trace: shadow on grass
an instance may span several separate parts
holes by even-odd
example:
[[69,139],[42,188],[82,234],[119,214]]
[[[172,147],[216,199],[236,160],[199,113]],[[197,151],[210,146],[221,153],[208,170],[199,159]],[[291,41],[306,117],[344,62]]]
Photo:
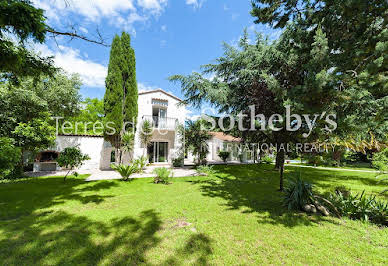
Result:
[[[68,180],[64,183],[61,177],[52,177],[25,181],[11,184],[4,184],[0,186],[0,260],[3,265],[75,265],[82,264],[86,265],[107,264],[128,265],[149,264],[146,253],[161,243],[162,239],[156,232],[163,230],[161,217],[154,209],[146,210],[135,216],[127,216],[99,221],[83,216],[72,214],[58,208],[47,208],[60,205],[68,201],[78,201],[83,204],[92,203],[97,204],[114,195],[98,195],[98,191],[108,190],[119,183],[117,182],[104,181],[94,182],[87,182],[77,179]],[[181,261],[189,259],[195,260],[200,264],[206,264],[211,251],[210,242],[206,235],[194,233],[186,242],[182,248],[178,247],[169,258],[163,259],[162,264],[177,264]]]
[[[40,178],[28,179],[12,183],[0,184],[0,221],[5,220],[19,218],[23,216],[32,214],[35,210],[39,210],[61,204],[69,200],[79,201],[84,204],[93,203],[98,204],[104,201],[104,199],[112,197],[111,195],[99,195],[98,192],[104,190],[105,190],[118,185],[116,183],[107,181],[86,183],[83,179],[70,179],[64,182],[62,177],[51,177],[47,178]],[[90,193],[93,195],[84,195]]]
[[[199,185],[202,192],[205,196],[221,198],[225,200],[225,205],[227,210],[241,210],[242,213],[256,213],[258,218],[258,223],[279,224],[289,227],[301,225],[313,225],[325,221],[337,224],[339,222],[334,219],[320,216],[309,216],[303,213],[297,213],[288,211],[282,204],[282,193],[278,191],[279,185],[279,172],[274,170],[272,165],[230,165],[214,167],[216,174],[208,179],[189,182]],[[341,174],[336,175],[331,171],[327,171],[311,169],[286,170],[285,174],[285,180],[300,174],[302,178],[312,182],[319,188],[329,190],[350,180],[359,182],[363,184],[377,184],[370,178],[364,178],[353,174],[349,172],[345,175]]]

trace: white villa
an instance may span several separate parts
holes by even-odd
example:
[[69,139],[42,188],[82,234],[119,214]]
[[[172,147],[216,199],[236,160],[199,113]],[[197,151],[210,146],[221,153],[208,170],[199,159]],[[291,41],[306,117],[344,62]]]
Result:
[[[183,147],[182,138],[178,137],[177,125],[184,125],[187,111],[184,105],[179,104],[182,100],[175,96],[160,89],[151,91],[140,92],[138,99],[138,122],[135,138],[134,152],[133,157],[136,158],[145,155],[149,158],[149,163],[160,164],[171,164],[173,159],[182,156]],[[59,154],[64,148],[78,146],[84,154],[88,154],[91,159],[84,163],[81,169],[85,170],[94,169],[107,170],[116,159],[115,150],[109,142],[105,141],[103,137],[99,135],[58,135],[56,141],[56,145],[52,149],[40,152],[35,161],[33,168],[34,172],[43,171],[54,171],[59,169],[55,160]],[[218,152],[227,148],[228,144],[238,144],[242,140],[220,132],[209,132],[212,136],[208,143],[209,151],[207,158],[207,162],[221,162]],[[148,120],[152,122],[153,128],[152,141],[150,147],[144,147],[140,140],[139,131],[141,124],[144,120]],[[232,151],[228,161],[238,161],[238,151]],[[126,163],[129,161],[129,155],[124,153],[123,162]],[[192,162],[194,159],[190,152],[186,161]],[[249,160],[245,154],[243,161]]]
[[[141,128],[141,123],[146,119],[151,121],[153,126],[152,143],[148,148],[142,146],[139,136],[139,130],[135,133],[134,159],[143,155],[148,156],[151,163],[171,163],[174,158],[178,156],[178,151],[183,148],[181,142],[177,136],[177,132],[176,128],[178,124],[184,124],[186,115],[186,109],[184,105],[178,105],[182,100],[175,96],[160,89],[139,93],[138,102],[138,123],[137,128]],[[56,146],[50,150],[41,152],[34,163],[34,171],[52,171],[58,169],[55,159],[62,150],[67,147],[79,146],[82,152],[89,155],[90,159],[84,163],[81,169],[110,169],[111,163],[115,162],[115,149],[102,136],[94,135],[58,135],[56,141]],[[123,155],[124,162],[128,161],[129,155]]]

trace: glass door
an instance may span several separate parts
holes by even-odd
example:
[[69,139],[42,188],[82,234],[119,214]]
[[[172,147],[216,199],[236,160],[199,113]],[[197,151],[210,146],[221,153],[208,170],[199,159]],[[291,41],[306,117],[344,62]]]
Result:
[[150,146],[148,147],[147,152],[149,157],[149,161],[150,163],[157,162],[168,162],[168,142],[152,142]]
[[167,162],[168,160],[168,143],[166,142],[158,142],[158,162]]
[[167,123],[167,109],[161,108],[159,110],[159,122],[160,128],[165,128]]

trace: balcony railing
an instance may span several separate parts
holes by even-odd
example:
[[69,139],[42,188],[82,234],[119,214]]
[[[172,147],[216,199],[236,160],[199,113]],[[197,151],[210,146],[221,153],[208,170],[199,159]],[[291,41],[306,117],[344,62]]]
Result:
[[171,130],[175,130],[178,120],[175,118],[170,118],[168,117],[164,118],[156,116],[143,115],[143,120],[149,120],[152,124],[153,128],[164,129]]

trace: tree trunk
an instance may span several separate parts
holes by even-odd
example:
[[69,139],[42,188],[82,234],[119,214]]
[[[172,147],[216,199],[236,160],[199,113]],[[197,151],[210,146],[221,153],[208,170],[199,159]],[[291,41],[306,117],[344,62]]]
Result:
[[275,168],[276,170],[280,170],[281,166],[284,166],[285,157],[285,153],[283,149],[279,151],[278,151],[276,155]]
[[284,184],[283,179],[284,167],[284,163],[280,168],[280,184],[279,189],[280,191],[284,191]]
[[284,190],[283,183],[284,164],[285,160],[285,153],[283,149],[277,152],[276,158],[275,169],[278,169],[280,173],[280,181],[279,190],[282,191]]
[[72,172],[72,168],[70,168],[70,169],[66,174],[64,177],[64,183],[66,180],[66,178],[70,172],[71,170]]

